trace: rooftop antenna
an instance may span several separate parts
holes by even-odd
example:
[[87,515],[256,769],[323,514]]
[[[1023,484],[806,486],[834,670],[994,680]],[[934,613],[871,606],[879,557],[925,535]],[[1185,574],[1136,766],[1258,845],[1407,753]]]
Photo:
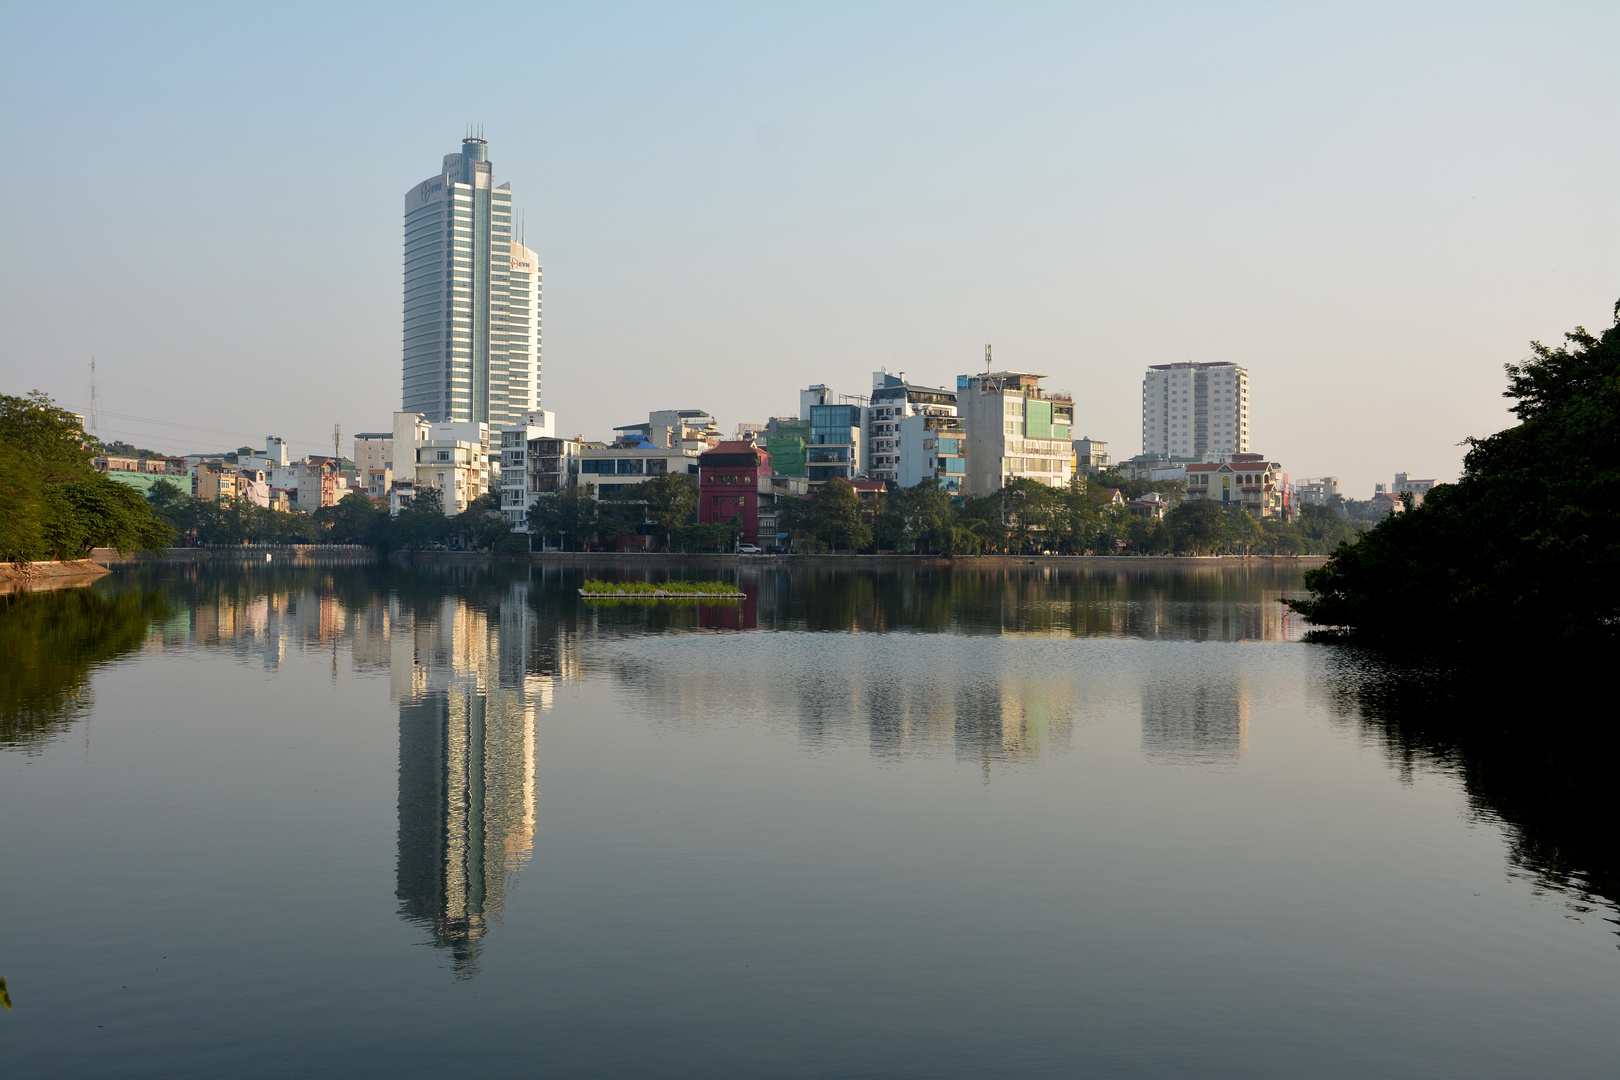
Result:
[[334,464],[336,465],[341,459],[340,449],[341,433],[341,424],[335,424],[333,437],[334,453]]
[[985,358],[986,374],[990,373],[992,366],[992,347],[989,343],[985,345]]
[[89,415],[90,435],[99,442],[99,409],[96,374],[96,361],[93,353],[90,365],[90,402]]

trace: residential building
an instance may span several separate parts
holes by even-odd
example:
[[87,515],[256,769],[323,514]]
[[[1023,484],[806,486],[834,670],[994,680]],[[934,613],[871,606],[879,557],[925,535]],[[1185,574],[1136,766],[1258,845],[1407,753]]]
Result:
[[1144,378],[1142,394],[1142,453],[1202,461],[1206,453],[1228,454],[1249,452],[1249,376],[1246,369],[1230,362],[1204,363],[1189,362],[1150,366]]
[[[760,522],[762,505],[774,506],[771,461],[767,452],[750,442],[726,441],[697,458],[699,473],[699,521],[705,523],[737,523],[741,530],[741,542],[759,544],[761,536]],[[766,543],[775,543],[774,516],[772,526],[765,534]]]
[[222,461],[200,461],[192,473],[192,496],[199,501],[216,502],[237,497],[238,471],[233,464]]
[[863,474],[866,452],[866,431],[864,421],[866,399],[840,395],[836,403],[830,389],[825,384],[817,384],[800,393],[800,415],[809,421],[810,432],[806,447],[806,474],[813,486],[834,478],[850,480]]
[[[1146,492],[1140,499],[1124,500],[1123,504],[1127,511],[1137,516],[1152,519],[1162,519],[1167,508],[1162,496],[1157,492]],[[1109,489],[1116,492],[1119,489]]]
[[610,447],[582,446],[579,453],[579,483],[587,488],[594,497],[622,497],[628,488],[632,488],[655,476],[673,472],[686,473],[696,482],[699,478],[698,459],[702,451],[677,447],[657,446],[645,438],[636,438],[632,441],[623,440]]
[[530,478],[530,447],[538,441],[556,442],[555,412],[535,411],[524,415],[518,423],[503,427],[500,431],[500,473],[501,511],[504,519],[517,532],[527,532],[527,512],[537,494]]
[[802,420],[797,417],[774,417],[767,423],[765,444],[772,461],[774,476],[792,478],[806,478],[806,448],[810,435],[810,426],[808,420]]
[[375,470],[384,469],[393,470],[393,432],[371,432],[355,435],[353,445],[353,459],[360,474],[364,476]]
[[297,509],[308,514],[322,507],[335,505],[341,497],[339,490],[340,469],[335,460],[330,458],[310,457],[297,467],[296,502]]
[[[495,186],[486,140],[469,135],[458,152],[444,157],[440,173],[412,187],[404,196],[403,353],[403,411],[419,413],[432,422],[480,423],[492,428],[508,424],[540,406],[540,267],[535,253],[513,240],[510,183]],[[405,471],[396,460],[395,473]]]
[[192,484],[186,459],[181,457],[138,458],[124,456],[109,455],[95,457],[92,466],[112,479],[135,489],[146,495],[160,482],[167,482],[177,487],[184,493],[189,492]]
[[953,410],[953,415],[918,413],[905,417],[895,426],[897,433],[895,457],[897,462],[893,480],[899,488],[909,488],[929,479],[938,480],[939,488],[960,495],[966,480],[968,439],[965,429]]
[[959,376],[957,382],[957,412],[967,437],[968,453],[963,494],[974,497],[992,494],[1014,478],[1028,478],[1053,487],[1065,487],[1072,478],[1074,461],[1071,432],[1074,412],[1074,401],[1067,393],[1042,391],[1039,384],[1045,375],[1007,370]]
[[1105,441],[1093,439],[1088,436],[1073,441],[1076,470],[1091,477],[1109,469],[1111,464]]
[[1223,460],[1186,465],[1188,500],[1212,499],[1226,506],[1239,505],[1257,519],[1277,516],[1289,521],[1297,517],[1297,507],[1292,499],[1288,479],[1279,463],[1266,460],[1263,454],[1223,454]]
[[1409,492],[1419,495],[1426,495],[1438,482],[1433,479],[1411,479],[1407,473],[1395,473],[1392,491],[1397,494]]
[[1334,497],[1339,495],[1339,485],[1336,477],[1304,478],[1296,483],[1301,503],[1320,505],[1327,505]]
[[866,411],[868,453],[865,472],[870,478],[898,483],[900,461],[901,427],[906,418],[918,415],[941,417],[956,417],[956,391],[943,388],[912,385],[906,382],[903,371],[897,376],[881,370],[873,373],[873,388]]
[[651,411],[647,422],[622,426],[614,429],[620,441],[645,441],[656,447],[694,450],[701,453],[717,444],[723,437],[713,417],[705,411],[696,409]]
[[403,411],[395,413],[392,446],[395,479],[390,494],[390,510],[394,513],[426,486],[440,490],[446,516],[462,512],[476,499],[499,486],[499,465],[491,463],[489,427],[484,423],[459,421],[430,422],[422,414]]

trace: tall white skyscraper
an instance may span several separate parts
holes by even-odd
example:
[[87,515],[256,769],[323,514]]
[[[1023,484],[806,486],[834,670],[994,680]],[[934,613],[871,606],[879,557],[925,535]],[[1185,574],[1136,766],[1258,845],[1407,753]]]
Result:
[[485,139],[469,135],[459,153],[445,156],[441,172],[413,187],[404,198],[403,410],[424,413],[430,421],[478,421],[494,427],[514,422],[522,413],[541,407],[540,296],[541,269],[535,253],[513,240],[510,182],[495,187]]
[[1230,362],[1188,363],[1151,366],[1144,377],[1142,404],[1142,453],[1199,460],[1207,453],[1228,454],[1249,452],[1249,376],[1246,369]]

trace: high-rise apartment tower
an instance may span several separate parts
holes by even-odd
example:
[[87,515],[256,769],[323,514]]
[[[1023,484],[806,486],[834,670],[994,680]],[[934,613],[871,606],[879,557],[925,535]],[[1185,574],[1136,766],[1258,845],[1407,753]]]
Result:
[[473,421],[498,426],[515,422],[522,414],[541,408],[541,269],[536,254],[514,239],[510,182],[495,187],[485,139],[469,135],[459,153],[445,156],[441,172],[410,189],[404,199],[403,410],[422,413],[431,421]]
[[1246,369],[1230,362],[1188,363],[1151,366],[1144,377],[1142,404],[1142,453],[1199,460],[1207,453],[1228,454],[1249,452],[1249,376]]

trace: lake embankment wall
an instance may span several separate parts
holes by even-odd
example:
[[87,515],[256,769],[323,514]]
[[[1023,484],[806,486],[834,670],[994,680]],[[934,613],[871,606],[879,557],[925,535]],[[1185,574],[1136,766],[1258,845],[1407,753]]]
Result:
[[878,555],[768,555],[582,552],[538,552],[497,555],[447,551],[426,551],[394,554],[394,559],[403,563],[492,562],[560,566],[646,568],[668,567],[697,568],[781,567],[853,570],[917,568],[998,569],[1028,565],[1119,569],[1132,568],[1219,567],[1268,566],[1309,569],[1324,565],[1327,555],[1287,556],[1100,556],[1046,555],[1014,556],[997,555],[952,557],[884,554]]
[[337,565],[374,563],[382,557],[376,550],[358,545],[204,545],[188,547],[169,547],[163,553],[135,552],[123,554],[112,548],[95,548],[90,557],[97,565],[108,568],[165,562],[172,563],[241,562]]
[[44,561],[25,563],[0,563],[0,591],[35,590],[84,586],[111,571],[90,559],[67,561]]

